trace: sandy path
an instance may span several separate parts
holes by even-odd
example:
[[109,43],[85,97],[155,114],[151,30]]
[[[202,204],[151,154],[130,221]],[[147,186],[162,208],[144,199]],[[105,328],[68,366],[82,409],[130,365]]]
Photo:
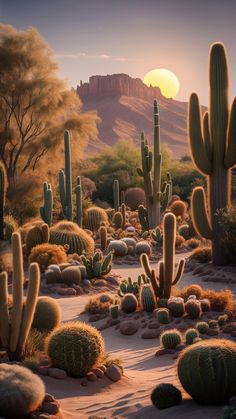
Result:
[[[69,378],[65,381],[58,381],[47,377],[45,381],[49,392],[53,393],[61,402],[62,407],[66,412],[65,417],[82,419],[94,415],[98,418],[141,418],[150,419],[154,418],[167,419],[175,418],[180,419],[219,419],[223,407],[202,407],[189,400],[187,394],[183,403],[179,406],[162,411],[155,409],[150,403],[150,394],[153,387],[160,382],[170,382],[179,385],[176,375],[176,363],[171,356],[153,357],[159,342],[158,339],[150,340],[143,340],[134,336],[127,336],[119,335],[112,327],[102,332],[105,340],[107,350],[115,357],[121,358],[125,371],[125,377],[118,383],[112,383],[106,378],[99,382],[89,383],[88,387],[82,387],[77,380]],[[84,315],[80,315],[86,303],[90,297],[87,295],[77,297],[57,299],[62,309],[63,321],[83,319]],[[131,276],[134,280],[142,271],[141,267],[124,266],[120,267],[116,266],[114,271],[124,277]],[[180,285],[183,286],[189,283],[198,283],[205,287],[222,288],[221,284],[205,283],[191,274],[185,274]]]

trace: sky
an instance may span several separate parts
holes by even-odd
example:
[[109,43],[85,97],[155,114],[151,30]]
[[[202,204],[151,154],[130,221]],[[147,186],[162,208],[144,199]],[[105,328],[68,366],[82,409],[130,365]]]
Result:
[[210,45],[214,42],[219,41],[224,43],[227,49],[231,76],[230,99],[236,94],[236,0],[0,0],[0,21],[14,26],[21,31],[35,26],[53,50],[60,67],[60,76],[67,79],[69,84],[76,87],[80,80],[87,81],[91,75],[103,75],[117,73],[126,73],[133,77],[143,78],[148,71],[157,68],[165,68],[174,72],[180,81],[180,89],[176,99],[187,101],[192,90],[198,92],[202,104],[208,104],[208,56]]

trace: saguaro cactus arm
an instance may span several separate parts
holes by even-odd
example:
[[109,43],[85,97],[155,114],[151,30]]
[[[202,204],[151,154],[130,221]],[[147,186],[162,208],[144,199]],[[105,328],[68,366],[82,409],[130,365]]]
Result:
[[185,259],[181,259],[179,262],[175,277],[174,281],[172,282],[172,286],[177,285],[177,284],[181,278],[183,274],[185,265]]
[[192,206],[191,204],[192,212],[192,217],[194,226],[197,232],[203,237],[209,240],[211,240],[213,236],[212,227],[211,227],[209,218],[207,210],[205,193],[203,188],[201,187],[195,187],[192,193],[192,200],[191,198]]
[[192,93],[190,97],[188,119],[188,128],[189,136],[188,136],[190,144],[190,149],[192,154],[193,160],[199,171],[206,175],[210,175],[212,170],[211,163],[207,154],[207,148],[202,134],[201,121],[200,108],[199,101],[198,97],[196,93]]
[[225,159],[225,165],[228,169],[229,168],[233,167],[236,163],[236,98],[235,96],[232,106],[230,115],[230,119],[228,133],[227,143],[227,147]]

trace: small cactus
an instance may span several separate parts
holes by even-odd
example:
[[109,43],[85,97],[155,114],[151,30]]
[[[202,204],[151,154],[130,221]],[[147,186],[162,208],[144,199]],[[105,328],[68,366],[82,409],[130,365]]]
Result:
[[120,240],[111,240],[108,246],[108,252],[112,251],[113,249],[115,257],[116,256],[123,256],[127,255],[128,251],[128,247],[126,243],[124,241]]
[[124,219],[123,221],[123,216],[121,212],[117,211],[117,213],[116,211],[113,217],[112,222],[112,223],[115,229],[117,230],[122,228],[123,227]]
[[105,226],[101,226],[99,230],[100,239],[101,243],[101,249],[102,251],[106,250],[107,246],[107,228]]
[[211,303],[210,300],[205,298],[206,299],[203,299],[199,300],[201,305],[202,312],[206,312],[210,311],[211,307]]
[[72,284],[78,285],[80,284],[82,279],[81,276],[81,271],[79,266],[70,266],[64,269],[63,270],[61,274],[61,282],[69,286],[74,285]]
[[219,327],[218,321],[216,320],[210,320],[209,323],[209,328],[214,328],[212,329],[217,328]]
[[170,323],[170,319],[169,310],[166,308],[160,308],[160,310],[159,308],[157,312],[156,310],[156,315],[157,319],[160,324],[168,324]]
[[165,409],[180,404],[182,401],[182,395],[180,391],[174,385],[166,383],[161,383],[154,388],[151,394],[151,400],[154,406],[158,408],[159,409]]
[[130,313],[135,312],[138,306],[138,303],[137,299],[134,294],[128,293],[126,294],[125,294],[121,301],[121,310],[125,313]]
[[109,309],[110,315],[112,319],[117,319],[119,316],[119,305],[111,305]]
[[155,295],[153,291],[152,286],[149,284],[145,284],[141,286],[139,293],[140,304],[143,310],[147,312],[153,312],[156,307],[156,300]]
[[38,298],[35,311],[33,320],[32,327],[40,331],[45,331],[49,332],[56,328],[59,324],[61,320],[61,310],[59,305],[56,300],[50,297],[44,296]]
[[120,194],[119,183],[118,179],[115,179],[113,183],[113,196],[114,206],[116,213],[119,209],[120,205]]
[[43,186],[44,198],[44,206],[40,207],[40,214],[43,221],[50,227],[52,223],[53,207],[53,197],[51,185],[49,183],[45,182]]
[[199,332],[198,330],[193,328],[190,328],[186,330],[185,335],[186,344],[189,345],[193,344],[194,339],[199,337]]
[[99,207],[89,207],[85,213],[84,221],[85,227],[85,228],[93,232],[94,232],[98,231],[100,227],[102,222],[104,222],[107,226],[108,222],[108,218],[107,214],[105,210]]
[[95,278],[99,278],[104,275],[106,275],[111,271],[112,267],[113,255],[113,251],[110,251],[105,257],[101,251],[97,251],[93,256],[87,257],[85,255],[81,255],[80,259],[83,264],[86,268],[88,278],[90,279]]
[[197,319],[201,316],[202,312],[201,307],[201,303],[198,301],[200,300],[190,299],[185,303],[185,310],[188,315],[190,319]]
[[145,254],[149,256],[152,252],[152,249],[149,243],[148,242],[143,240],[144,241],[141,241],[136,244],[135,251],[136,255],[138,255]]
[[181,297],[172,297],[168,300],[167,304],[167,308],[170,310],[170,314],[174,317],[181,317],[183,316],[185,312],[185,308],[184,301]]
[[203,322],[198,322],[195,327],[196,327],[196,328],[200,334],[206,334],[208,332],[209,328],[209,324],[207,322],[201,321]]
[[161,340],[161,343],[165,349],[175,349],[177,345],[178,345],[181,343],[182,339],[180,332],[176,329],[173,329],[165,331],[161,334],[160,342]]
[[225,315],[220,315],[218,318],[218,325],[221,327],[223,327],[226,323],[228,319],[228,318],[227,314],[223,314]]

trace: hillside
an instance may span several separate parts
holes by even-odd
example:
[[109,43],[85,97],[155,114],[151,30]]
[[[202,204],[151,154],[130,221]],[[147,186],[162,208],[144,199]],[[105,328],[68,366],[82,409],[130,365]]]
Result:
[[174,156],[178,157],[188,152],[186,129],[187,103],[165,98],[161,95],[159,88],[148,87],[139,79],[134,79],[124,74],[116,74],[105,76],[91,76],[88,83],[82,83],[77,87],[77,91],[84,105],[83,110],[96,110],[102,121],[99,127],[99,142],[95,145],[94,143],[89,145],[89,151],[94,151],[100,148],[105,144],[111,146],[119,139],[131,139],[138,145],[141,131],[145,132],[150,142],[152,142],[153,130],[153,116],[152,103],[154,98],[157,98],[159,104],[161,129],[161,141],[167,144],[172,151]]

